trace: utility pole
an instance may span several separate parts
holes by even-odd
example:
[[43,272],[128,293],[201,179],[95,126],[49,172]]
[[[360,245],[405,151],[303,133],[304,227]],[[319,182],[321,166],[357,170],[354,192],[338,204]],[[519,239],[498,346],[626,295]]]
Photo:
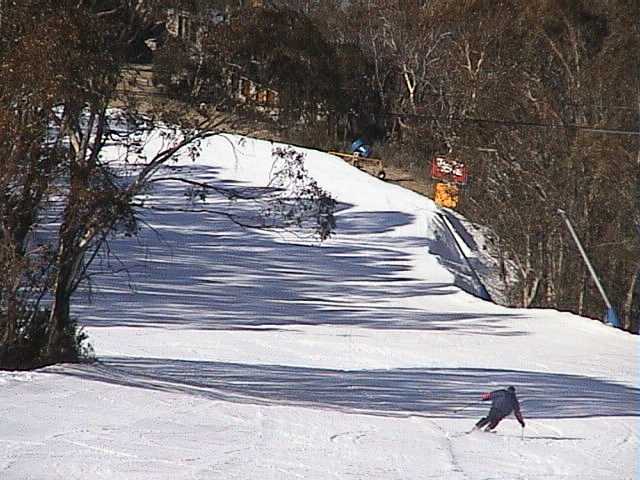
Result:
[[616,313],[604,290],[604,289],[586,253],[569,219],[564,210],[558,208],[557,212],[561,215],[567,226],[571,234],[596,285],[607,307],[607,311],[605,319],[605,322],[615,327],[620,328],[620,322]]

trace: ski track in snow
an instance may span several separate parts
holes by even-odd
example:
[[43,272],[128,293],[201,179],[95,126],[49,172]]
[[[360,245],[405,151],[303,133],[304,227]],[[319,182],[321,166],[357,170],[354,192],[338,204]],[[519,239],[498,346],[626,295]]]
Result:
[[[0,372],[0,479],[5,480],[111,479],[150,480],[411,479],[480,480],[635,480],[638,476],[638,339],[590,320],[554,311],[506,309],[474,298],[458,288],[472,289],[463,262],[440,229],[431,200],[373,178],[332,156],[307,150],[306,165],[313,177],[340,201],[336,237],[322,245],[295,237],[241,230],[224,219],[204,214],[151,213],[144,218],[155,228],[137,240],[116,239],[111,244],[129,275],[97,276],[94,303],[76,304],[74,312],[86,327],[100,361],[91,365],[56,366],[30,373]],[[232,188],[261,188],[269,182],[271,143],[227,136],[206,140],[201,161],[182,160],[166,167],[165,172]],[[480,392],[516,384],[527,426],[523,435],[513,417],[503,420],[496,434],[465,434],[489,407],[477,401]],[[147,200],[167,206],[184,206],[184,187],[167,181]],[[248,206],[211,195],[207,201],[214,207],[244,214]]]
[[434,421],[429,421],[442,435],[442,440],[445,445],[444,448],[450,458],[451,470],[452,473],[461,475],[465,480],[470,480],[469,476],[460,464],[458,457],[455,451],[455,447],[450,434],[443,428]]

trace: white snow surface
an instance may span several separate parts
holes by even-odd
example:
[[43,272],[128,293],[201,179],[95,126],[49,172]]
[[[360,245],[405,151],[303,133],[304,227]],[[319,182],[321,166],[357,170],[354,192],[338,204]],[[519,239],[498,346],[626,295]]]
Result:
[[[322,244],[298,236],[243,229],[216,213],[151,211],[143,214],[148,226],[139,238],[111,241],[112,260],[96,262],[93,295],[80,295],[74,313],[85,327],[99,360],[93,364],[53,366],[29,373],[0,372],[0,478],[4,480],[43,479],[485,479],[639,479],[638,450],[639,426],[638,337],[571,314],[548,310],[508,309],[479,299],[457,287],[465,282],[465,268],[429,199],[367,175],[329,154],[306,150],[306,166],[313,177],[340,202],[335,236]],[[207,139],[198,162],[183,158],[164,169],[159,176],[177,176],[232,188],[266,187],[271,172],[273,143],[225,135]],[[484,391],[516,385],[527,425],[523,431],[512,416],[504,420],[494,433],[465,434],[489,408],[478,399]],[[146,204],[186,209],[184,184],[158,181]],[[244,213],[250,206],[212,194],[206,199],[210,210]],[[146,147],[150,154],[162,144],[159,136]],[[107,153],[117,160],[117,148]]]

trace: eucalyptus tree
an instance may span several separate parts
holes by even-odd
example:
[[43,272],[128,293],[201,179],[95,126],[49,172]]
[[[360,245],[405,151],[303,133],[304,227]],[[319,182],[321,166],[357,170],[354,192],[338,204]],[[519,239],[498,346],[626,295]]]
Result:
[[[0,368],[28,368],[49,363],[77,360],[81,354],[83,335],[71,316],[71,304],[75,291],[86,281],[91,263],[111,236],[120,233],[135,235],[139,227],[139,194],[152,188],[156,175],[165,163],[184,150],[197,157],[198,142],[229,127],[229,120],[220,116],[207,116],[197,121],[188,119],[167,131],[168,143],[141,164],[133,155],[140,150],[146,134],[163,120],[162,112],[141,112],[120,91],[124,68],[147,31],[161,19],[157,9],[172,2],[148,1],[82,1],[64,0],[53,4],[47,1],[24,0],[4,9],[0,31],[0,77],[3,87],[0,93],[0,150],[2,165],[0,177],[0,265],[6,273],[0,280]],[[298,214],[314,216],[320,237],[330,235],[333,203],[323,190],[309,187],[301,192],[303,205],[323,204],[321,208],[300,209]],[[136,169],[123,173],[111,165],[102,155],[108,142],[123,144],[128,155],[124,160],[136,162]]]

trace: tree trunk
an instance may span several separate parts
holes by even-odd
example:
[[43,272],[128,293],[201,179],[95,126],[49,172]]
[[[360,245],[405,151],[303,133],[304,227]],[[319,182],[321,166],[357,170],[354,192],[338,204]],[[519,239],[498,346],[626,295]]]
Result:
[[12,288],[7,297],[7,311],[0,344],[0,367],[4,369],[19,369],[18,360],[16,356],[17,338],[18,305],[17,294],[17,287]]
[[71,241],[68,237],[62,239],[58,255],[58,261],[59,269],[56,276],[56,280],[54,288],[54,298],[49,320],[47,355],[51,360],[57,361],[65,359],[64,332],[69,321],[71,292],[70,291],[73,280],[72,273],[72,263],[70,260]]
[[[60,244],[57,261],[58,269],[54,286],[54,295],[52,308],[49,320],[47,354],[50,360],[58,361],[73,360],[69,356],[75,354],[68,349],[71,347],[65,334],[65,329],[70,325],[70,303],[74,288],[74,282],[77,276],[83,257],[84,252],[82,242],[78,243],[79,232],[77,228],[71,228],[67,224],[62,226]],[[69,219],[69,224],[74,220]]]
[[9,345],[14,344],[16,340],[17,327],[18,311],[16,294],[18,290],[14,287],[7,297],[7,311],[6,320],[2,342],[5,345]]
[[525,283],[524,294],[524,308],[529,308],[533,303],[537,295],[541,281],[540,275],[534,273],[534,278],[530,281]]
[[584,269],[580,269],[582,270],[581,280],[580,280],[578,296],[578,315],[583,315],[584,309],[585,298],[586,288],[586,281],[587,275],[584,271]]

